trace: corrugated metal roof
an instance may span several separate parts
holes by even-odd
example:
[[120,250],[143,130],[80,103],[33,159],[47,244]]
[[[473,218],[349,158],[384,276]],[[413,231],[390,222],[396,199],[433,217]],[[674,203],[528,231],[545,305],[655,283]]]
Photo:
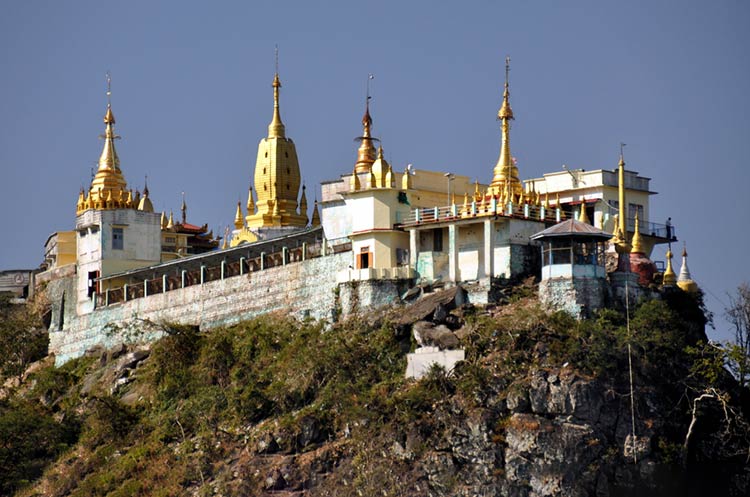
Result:
[[535,234],[530,238],[533,240],[542,240],[546,238],[558,238],[562,237],[595,239],[600,240],[607,240],[611,238],[612,234],[608,233],[589,224],[576,220],[578,219],[571,218]]

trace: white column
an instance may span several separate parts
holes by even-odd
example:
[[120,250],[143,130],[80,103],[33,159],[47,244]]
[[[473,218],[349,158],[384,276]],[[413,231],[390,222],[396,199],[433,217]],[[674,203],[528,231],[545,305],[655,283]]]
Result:
[[416,271],[417,267],[417,261],[418,257],[417,248],[417,239],[418,233],[416,229],[413,229],[409,231],[410,240],[409,259],[409,264],[412,269]]
[[449,242],[449,280],[454,282],[458,281],[459,272],[458,263],[458,228],[454,223],[448,226]]
[[494,277],[494,223],[492,219],[484,219],[484,268],[485,276],[490,278]]

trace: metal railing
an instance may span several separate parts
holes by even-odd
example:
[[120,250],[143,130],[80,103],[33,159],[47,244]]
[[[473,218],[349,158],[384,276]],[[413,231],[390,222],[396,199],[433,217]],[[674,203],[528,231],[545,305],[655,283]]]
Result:
[[477,218],[491,216],[498,216],[556,222],[561,220],[561,212],[555,208],[546,208],[542,206],[526,204],[517,204],[509,203],[503,206],[494,200],[479,203],[475,201],[469,204],[456,204],[449,206],[440,206],[412,209],[408,215],[404,216],[399,226],[405,227],[464,219]]
[[[650,222],[646,222],[639,220],[639,230],[640,234],[663,238],[672,241],[677,240],[675,226]],[[635,231],[635,218],[628,218],[626,223],[628,231]]]

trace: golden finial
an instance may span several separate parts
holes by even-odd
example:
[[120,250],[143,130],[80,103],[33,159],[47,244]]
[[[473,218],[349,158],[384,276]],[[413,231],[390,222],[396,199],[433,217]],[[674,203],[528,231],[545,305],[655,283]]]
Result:
[[663,275],[663,286],[674,286],[677,280],[677,278],[673,270],[672,265],[672,261],[673,255],[671,249],[668,249],[666,254],[667,262],[667,266]]
[[407,164],[404,173],[402,177],[402,188],[403,190],[407,190],[412,188],[411,178],[412,172],[412,164]]
[[505,83],[503,97],[503,102],[498,114],[498,119],[502,121],[502,135],[500,156],[493,170],[493,179],[490,185],[495,192],[504,191],[507,198],[511,198],[524,189],[520,181],[517,167],[515,164],[515,159],[511,156],[509,140],[510,122],[514,117],[509,101],[509,71],[510,57],[506,57]]
[[355,138],[355,141],[360,141],[360,146],[358,150],[358,154],[357,161],[355,165],[355,172],[362,173],[368,172],[376,157],[376,152],[373,143],[378,140],[371,137],[371,133],[372,119],[369,110],[369,101],[372,97],[370,95],[370,81],[374,78],[373,74],[369,74],[366,87],[366,105],[365,112],[362,119],[363,131],[362,136]]
[[234,221],[234,225],[237,230],[242,229],[244,225],[243,220],[243,216],[241,207],[241,203],[238,199],[236,213]]
[[620,154],[618,166],[618,221],[612,241],[615,245],[616,251],[620,254],[625,254],[630,252],[630,245],[628,240],[626,224],[627,220],[626,218],[627,208],[625,190],[625,181],[624,168],[625,164],[624,157],[624,149],[625,143],[620,143]]
[[634,223],[634,233],[632,237],[631,244],[631,253],[636,253],[645,254],[645,251],[642,246],[642,239],[640,233],[638,212],[636,211]]
[[165,229],[167,227],[168,223],[167,218],[164,212],[162,210],[161,217],[161,229]]
[[268,134],[269,138],[275,137],[278,138],[285,138],[285,128],[281,120],[279,106],[279,94],[281,85],[278,70],[278,45],[275,50],[276,58],[276,71],[272,85],[274,89],[274,108],[272,120],[268,127]]
[[394,187],[394,182],[392,170],[392,167],[388,163],[386,170],[386,172],[383,187],[390,188]]
[[350,190],[353,191],[357,191],[361,189],[361,182],[359,178],[358,174],[355,167],[355,170],[353,171],[350,183]]
[[222,249],[227,249],[229,246],[229,227],[227,226],[226,225],[225,229],[222,246]]
[[248,192],[248,198],[246,208],[247,206],[247,215],[250,216],[254,214],[255,214],[255,205],[253,197],[253,191],[252,186],[250,186]]
[[318,210],[318,204],[317,197],[314,201],[313,213],[312,214],[311,225],[314,226],[320,226],[321,222],[320,220],[320,216]]
[[169,229],[173,229],[174,227],[173,213],[171,210],[170,213],[167,224],[166,228]]
[[579,216],[579,221],[587,224],[591,224],[591,223],[587,215],[585,199],[583,199],[581,203],[580,211]]
[[508,55],[505,60],[506,60],[505,71],[505,81],[503,97],[503,102],[501,108],[498,113],[498,119],[502,120],[507,119],[514,119],[513,113],[509,101],[509,74],[510,58]]

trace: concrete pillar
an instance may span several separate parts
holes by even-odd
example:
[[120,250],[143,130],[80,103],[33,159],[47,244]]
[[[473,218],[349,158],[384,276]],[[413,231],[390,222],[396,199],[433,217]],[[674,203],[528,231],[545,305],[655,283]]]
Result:
[[221,280],[223,280],[225,279],[226,269],[226,261],[222,260],[221,263]]
[[282,265],[284,265],[284,267],[287,263],[288,255],[288,249],[285,245],[283,248],[282,246]]
[[543,205],[540,209],[540,220],[544,220],[546,216],[546,209]]
[[261,252],[260,257],[260,270],[264,270],[265,268],[265,256],[266,256],[265,252]]
[[449,281],[458,282],[458,274],[459,270],[458,265],[458,228],[454,223],[448,226],[449,242]]
[[474,216],[477,214],[477,208],[476,201],[472,201],[471,206],[471,215]]
[[484,224],[484,268],[485,276],[490,278],[494,276],[494,221],[491,219],[485,219]]
[[205,275],[206,267],[205,265],[201,265],[200,270],[200,283],[201,285],[204,283],[205,279]]
[[148,280],[146,279],[144,279],[144,297],[147,297],[148,295]]
[[322,238],[321,247],[321,256],[326,256],[327,254],[327,241],[325,237]]
[[307,242],[303,242],[302,245],[302,261],[305,261],[307,256]]
[[529,218],[530,212],[530,208],[528,204],[524,204],[524,218]]
[[559,207],[558,206],[555,210],[555,214],[556,222],[559,223],[561,219],[561,211]]
[[105,306],[108,306],[109,304],[109,289],[106,289],[105,292]]
[[128,301],[128,286],[126,283],[123,287],[123,301],[126,302]]
[[243,257],[240,258],[240,263],[239,274],[243,276],[244,272],[245,258]]
[[416,209],[415,210],[415,222],[418,223],[420,222],[420,209],[418,208]]
[[413,230],[409,231],[410,242],[409,255],[409,264],[412,269],[416,270],[417,266],[417,260],[418,256],[417,249],[417,237],[418,235],[417,230]]
[[490,208],[492,213],[497,214],[497,201],[494,195],[491,198]]
[[185,288],[186,284],[186,276],[187,272],[186,270],[182,270],[181,273],[181,287],[184,288]]

